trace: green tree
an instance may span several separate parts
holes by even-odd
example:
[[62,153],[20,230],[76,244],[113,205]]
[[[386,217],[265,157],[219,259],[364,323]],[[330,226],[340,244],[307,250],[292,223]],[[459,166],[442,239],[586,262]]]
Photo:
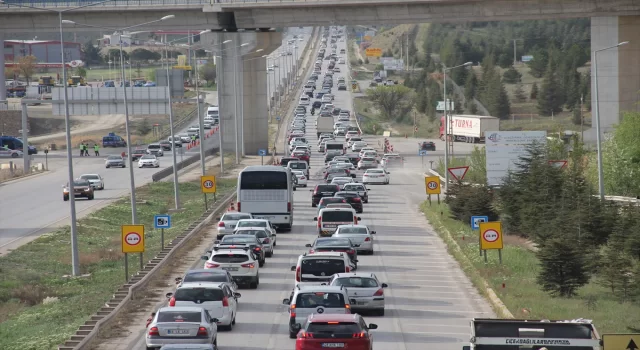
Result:
[[527,98],[524,91],[522,83],[517,83],[514,92],[514,97],[516,101],[521,103],[526,101],[528,99]]
[[395,85],[393,86],[380,86],[366,90],[366,94],[379,110],[382,116],[388,120],[395,120],[399,122],[409,121],[410,118],[409,113],[413,107],[415,100],[414,91],[407,87],[402,85]]
[[97,47],[93,45],[92,41],[87,41],[82,47],[82,52],[86,65],[89,66],[94,63],[100,63],[101,59],[99,51]]
[[539,91],[539,89],[537,83],[534,82],[531,89],[530,94],[530,99],[533,100],[537,99]]
[[537,78],[541,78],[545,73],[549,65],[549,55],[548,50],[542,49],[538,49],[540,50],[535,51],[533,55],[533,59],[528,64],[530,71],[531,75]]
[[551,62],[544,76],[541,90],[537,99],[538,103],[537,108],[539,114],[545,116],[549,116],[562,111],[563,100],[563,92],[556,75]]
[[464,91],[464,95],[467,100],[471,100],[476,97],[476,90],[478,86],[478,80],[476,74],[472,71],[469,73],[465,82]]
[[211,85],[215,84],[216,78],[216,65],[210,62],[205,65],[199,68],[199,72],[204,80],[206,80],[208,86],[213,86]]
[[77,75],[82,76],[80,77],[86,78],[87,74],[87,70],[83,67],[77,67],[74,74]]
[[138,125],[136,129],[137,133],[141,136],[147,135],[152,129],[151,125],[148,119],[147,118],[143,118],[139,125]]
[[[112,48],[114,49],[109,49],[106,54],[103,55],[103,59],[105,63],[107,63],[111,60],[113,65],[113,63],[115,63],[119,64],[120,60],[120,49],[118,49]],[[129,59],[129,55],[126,51],[122,50],[122,55],[125,61]]]
[[151,51],[143,48],[138,48],[132,51],[131,50],[130,56],[132,60],[139,61],[156,61],[160,60],[161,56],[160,53]]
[[429,103],[429,98],[426,89],[425,90],[424,88],[417,91],[416,100],[416,109],[421,113],[427,113],[427,111]]
[[484,215],[489,216],[490,221],[497,220],[499,216],[494,210],[492,202],[492,193],[489,188],[484,185],[480,186],[476,186],[459,182],[450,186],[444,203],[448,204],[451,214],[453,218],[462,222],[470,223],[471,216],[478,215]]
[[583,251],[578,248],[573,240],[565,235],[559,230],[554,230],[550,236],[554,236],[545,244],[539,248],[537,254],[541,267],[537,280],[542,289],[554,296],[565,297],[572,297],[576,295],[578,289],[589,282],[589,277]]
[[513,84],[521,82],[522,74],[517,71],[512,65],[510,68],[506,70],[503,74],[503,82],[510,84]]

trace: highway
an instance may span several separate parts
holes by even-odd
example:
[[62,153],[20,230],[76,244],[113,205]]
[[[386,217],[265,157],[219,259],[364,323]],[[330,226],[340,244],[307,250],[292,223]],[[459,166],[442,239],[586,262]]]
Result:
[[[377,232],[374,246],[375,254],[371,256],[359,255],[359,272],[374,272],[381,281],[390,285],[385,289],[386,315],[381,317],[365,316],[366,322],[378,324],[379,328],[373,331],[374,350],[460,350],[470,337],[469,320],[474,317],[495,317],[488,303],[480,296],[454,260],[447,252],[445,245],[417,208],[425,200],[423,170],[419,157],[409,157],[404,169],[390,169],[391,185],[370,185],[369,203],[364,205],[361,222]],[[324,164],[321,154],[314,152],[310,162],[312,174],[308,189],[301,188],[294,192],[294,226],[291,233],[278,233],[276,252],[260,270],[260,284],[257,290],[242,289],[236,325],[232,331],[219,331],[218,344],[220,350],[262,350],[269,349],[286,350],[295,348],[295,340],[289,339],[287,306],[282,304],[283,298],[288,298],[295,281],[294,273],[289,269],[306,250],[304,245],[313,241],[317,234],[313,219],[317,209],[311,207],[311,191],[315,184],[322,183],[320,171]],[[114,339],[103,342],[97,349],[124,350],[145,350],[144,328],[139,326],[127,330],[132,333],[129,342],[119,342]],[[349,91],[334,90],[336,107],[351,109],[352,96]],[[313,150],[318,150],[313,116],[307,119],[307,137]],[[338,65],[343,71],[336,76],[348,76],[347,65]],[[376,145],[377,138],[365,136],[366,140]],[[345,42],[338,42],[338,49],[344,48]],[[323,74],[327,67],[328,61],[323,61]],[[147,315],[153,310],[137,310]],[[161,299],[147,300],[153,305]],[[203,263],[198,262],[194,267],[201,268]],[[167,286],[172,284],[172,280],[166,280]]]

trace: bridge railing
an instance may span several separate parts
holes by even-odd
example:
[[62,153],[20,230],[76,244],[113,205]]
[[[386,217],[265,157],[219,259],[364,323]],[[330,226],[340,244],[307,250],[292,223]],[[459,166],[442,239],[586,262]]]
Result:
[[[112,0],[112,1],[94,5],[91,7],[116,7],[121,6],[125,7],[130,6],[147,6],[170,5],[210,5],[216,3],[216,0]],[[20,8],[16,5],[39,7],[50,8],[70,8],[87,5],[99,1],[93,0],[5,0],[0,8]]]

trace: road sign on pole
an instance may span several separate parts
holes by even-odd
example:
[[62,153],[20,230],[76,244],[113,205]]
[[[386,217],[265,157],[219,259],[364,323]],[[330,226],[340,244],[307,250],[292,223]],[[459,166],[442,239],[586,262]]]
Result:
[[425,177],[426,194],[430,195],[435,194],[439,195],[440,193],[441,195],[440,178],[437,176],[433,176],[429,177]]
[[568,162],[567,160],[549,160],[548,163],[552,166],[562,169],[565,168]]
[[122,253],[142,253],[145,251],[144,234],[144,225],[121,225],[121,237]]
[[216,180],[215,176],[201,176],[201,187],[202,193],[216,193]]
[[479,226],[481,222],[488,222],[489,220],[488,216],[471,216],[471,226],[473,230],[479,230],[480,226]]
[[418,155],[421,156],[426,156],[427,154],[427,150],[419,150]]
[[154,228],[157,229],[166,229],[171,228],[171,219],[170,215],[155,215],[154,218]]
[[501,222],[479,222],[480,238],[480,245],[482,250],[503,249],[503,244],[502,229]]
[[462,181],[467,172],[469,168],[469,166],[462,166],[460,167],[456,167],[448,168],[448,172],[458,181]]
[[636,350],[640,349],[640,334],[602,334],[603,350]]

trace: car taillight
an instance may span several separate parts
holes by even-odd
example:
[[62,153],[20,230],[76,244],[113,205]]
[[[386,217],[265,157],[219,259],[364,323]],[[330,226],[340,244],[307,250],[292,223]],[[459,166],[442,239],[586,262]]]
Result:
[[247,264],[242,264],[241,267],[248,268],[255,268],[255,263],[245,263]]
[[237,211],[240,212],[241,212],[241,203],[239,202],[237,202]]
[[229,307],[228,297],[225,296],[222,301],[222,306],[225,307]]
[[374,294],[374,296],[383,296],[384,294],[384,290],[381,288],[377,290]]
[[371,241],[369,237],[366,237],[364,241],[367,242]]
[[307,178],[305,176],[301,176],[300,180],[301,179],[303,179],[303,180]]
[[208,336],[208,330],[204,327],[199,327],[198,331],[197,336]]
[[[301,268],[299,265],[296,269],[296,280],[297,282],[301,282]],[[347,272],[349,272],[348,270]]]
[[310,252],[308,253],[312,254],[316,251],[313,249],[312,249],[308,251]]
[[322,217],[318,217],[318,228],[320,229],[322,226]]
[[351,249],[350,249],[346,251],[348,254],[354,254],[355,252],[355,250]]
[[148,335],[151,336],[159,336],[159,331],[157,327],[151,327],[149,330]]
[[299,331],[298,338],[301,339],[306,339],[313,338],[313,337],[312,333],[304,332],[306,331],[301,331],[300,333]]
[[204,266],[206,268],[217,268],[221,266],[218,264],[213,263],[209,262],[206,262]]
[[218,225],[218,227],[225,227],[225,223],[223,222],[219,222]]
[[270,243],[270,239],[268,238],[266,238],[263,243],[267,244]]
[[353,334],[353,338],[358,339],[367,339],[368,337],[367,333],[363,332],[359,332],[361,333],[355,333]]
[[351,314],[351,309],[350,304],[345,304],[345,314]]
[[346,271],[347,273],[351,271],[349,270],[351,270],[349,266],[348,265],[345,269],[345,273]]
[[354,216],[354,224],[357,224],[358,222],[358,220],[356,216]]
[[295,318],[296,316],[296,304],[292,304],[290,308],[290,317]]
[[355,202],[359,202],[362,200],[359,198],[353,198],[353,201]]
[[292,209],[291,202],[288,202],[287,205],[287,211],[290,212],[291,212]]
[[169,306],[174,307],[176,303],[176,301],[175,297],[172,297],[169,302]]

